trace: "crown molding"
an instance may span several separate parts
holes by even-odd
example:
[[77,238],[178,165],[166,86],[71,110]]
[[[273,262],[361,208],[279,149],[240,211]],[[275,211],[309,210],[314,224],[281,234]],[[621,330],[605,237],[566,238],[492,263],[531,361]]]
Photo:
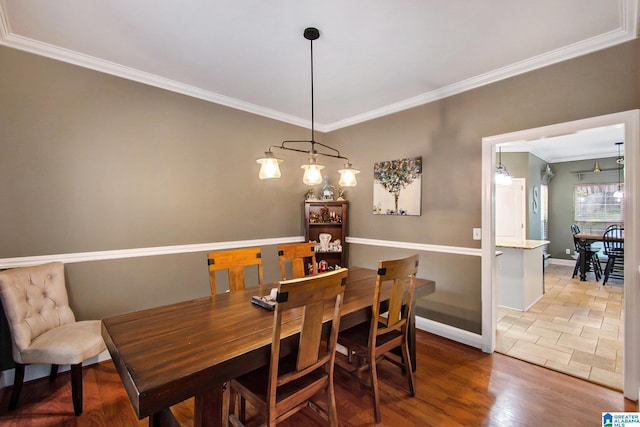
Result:
[[[616,30],[551,51],[462,81],[361,114],[327,124],[316,123],[315,127],[320,132],[326,133],[419,106],[550,65],[622,43],[638,37],[638,0],[620,0],[620,27]],[[39,55],[153,86],[279,121],[306,128],[311,128],[311,121],[260,106],[196,87],[66,49],[13,34],[5,12],[6,8],[4,0],[0,0],[0,44]]]
[[447,86],[374,110],[323,126],[324,132],[328,132],[350,126],[412,108],[455,95],[486,85],[531,71],[584,55],[638,38],[638,0],[623,0],[621,25],[619,29],[542,54]]

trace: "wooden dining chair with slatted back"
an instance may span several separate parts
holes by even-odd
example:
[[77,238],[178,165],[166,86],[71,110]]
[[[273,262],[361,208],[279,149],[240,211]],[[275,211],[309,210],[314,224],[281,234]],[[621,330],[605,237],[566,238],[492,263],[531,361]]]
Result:
[[257,281],[256,285],[263,285],[263,270],[261,250],[259,247],[246,248],[212,252],[208,253],[208,259],[211,294],[213,295],[217,293],[216,272],[223,270],[228,271],[229,291],[232,291],[245,289],[246,268],[255,266],[257,270]]
[[[318,274],[316,255],[314,249],[316,244],[312,242],[305,243],[298,243],[282,245],[278,246],[278,251],[281,273],[281,279],[286,280],[288,276],[287,269],[290,268],[292,273],[292,278],[299,278],[311,274]],[[311,265],[311,270],[309,271],[309,265]]]
[[[217,272],[227,271],[228,275],[228,288],[229,292],[245,289],[247,274],[252,267],[256,271],[257,277],[257,285],[263,285],[263,268],[261,250],[259,247],[252,247],[222,251],[217,251],[208,253],[208,259],[210,283],[211,294],[214,295],[218,292],[216,277]],[[229,383],[223,384],[223,408],[229,408],[231,404],[230,400]]]
[[51,364],[50,383],[56,379],[59,365],[70,365],[71,375],[71,392],[75,416],[83,412],[83,396],[82,363],[107,349],[101,334],[101,320],[76,321],[74,314],[69,304],[65,281],[64,266],[60,261],[35,266],[15,268],[0,272],[0,295],[11,335],[13,358],[16,364],[14,382],[8,409],[14,409],[17,405],[23,384],[26,364]]
[[[348,270],[342,269],[296,279],[280,281],[273,320],[272,341],[269,365],[230,381],[232,392],[237,398],[235,413],[229,414],[229,421],[236,426],[244,425],[246,420],[244,410],[246,401],[255,407],[267,426],[273,426],[308,406],[326,416],[331,426],[338,426],[338,422],[333,379],[335,353],[345,286]],[[330,332],[328,338],[323,336],[324,313],[331,314]],[[310,399],[321,391],[326,399],[326,410]],[[291,342],[291,337],[298,333],[299,337]]]
[[[411,315],[412,300],[419,259],[418,254],[406,258],[391,260],[383,260],[379,262],[372,306],[372,320],[340,332],[338,342],[348,350],[348,362],[336,363],[339,368],[347,371],[355,380],[371,389],[376,423],[381,423],[380,401],[378,385],[377,364],[381,359],[385,359],[402,368],[402,372],[407,376],[410,395],[415,397],[415,389],[412,364],[409,356],[408,343],[409,320]],[[387,314],[381,312],[381,298],[383,294],[390,295]],[[391,352],[399,348],[400,355]]]

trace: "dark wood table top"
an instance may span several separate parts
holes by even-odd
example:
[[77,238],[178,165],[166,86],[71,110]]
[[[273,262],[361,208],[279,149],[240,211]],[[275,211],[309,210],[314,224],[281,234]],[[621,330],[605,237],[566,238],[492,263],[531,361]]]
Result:
[[[169,305],[106,318],[102,320],[102,335],[137,415],[140,419],[158,413],[187,398],[210,392],[213,387],[268,363],[272,332],[273,313],[252,304],[250,300],[252,295],[267,295],[274,283],[231,293],[224,293]],[[342,310],[341,329],[345,329],[368,319],[376,276],[375,270],[352,267],[349,271]],[[283,336],[294,336],[299,328],[300,313],[285,318],[283,325]],[[435,292],[435,282],[417,278],[414,299]],[[389,288],[385,286],[382,299],[389,299]],[[326,321],[332,316],[327,311]]]

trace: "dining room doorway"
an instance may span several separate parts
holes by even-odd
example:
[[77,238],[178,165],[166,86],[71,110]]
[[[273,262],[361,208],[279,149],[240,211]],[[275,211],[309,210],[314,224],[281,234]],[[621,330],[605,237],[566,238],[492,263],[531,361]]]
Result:
[[512,143],[519,141],[528,142],[555,136],[568,135],[594,128],[617,125],[624,126],[625,146],[625,210],[626,214],[625,261],[624,341],[623,392],[626,398],[638,400],[640,381],[640,361],[635,356],[640,348],[640,325],[637,307],[640,307],[640,293],[638,289],[638,227],[638,181],[637,164],[640,159],[640,118],[639,109],[625,112],[596,117],[483,138],[482,155],[482,338],[482,350],[489,353],[495,352],[497,323],[495,235],[495,186],[496,148],[499,144]]

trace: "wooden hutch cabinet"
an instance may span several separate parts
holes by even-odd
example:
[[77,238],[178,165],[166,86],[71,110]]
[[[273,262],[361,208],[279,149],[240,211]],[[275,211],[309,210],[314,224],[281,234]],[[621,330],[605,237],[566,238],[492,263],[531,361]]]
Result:
[[[306,230],[305,237],[307,241],[313,241],[317,242],[316,251],[316,260],[320,265],[322,261],[326,261],[328,267],[333,268],[337,266],[343,267],[347,267],[346,244],[347,211],[348,201],[324,201],[305,201],[305,226]],[[331,238],[327,250],[320,249],[320,234],[330,234]]]

